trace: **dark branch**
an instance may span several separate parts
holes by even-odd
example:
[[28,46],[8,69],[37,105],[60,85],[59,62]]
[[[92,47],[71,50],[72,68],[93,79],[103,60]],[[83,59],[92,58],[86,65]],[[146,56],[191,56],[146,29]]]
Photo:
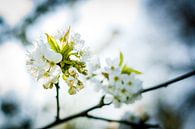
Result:
[[103,106],[111,104],[112,103],[104,104],[103,99],[104,101],[104,96],[103,96],[98,104],[92,107],[81,112],[74,115],[72,115],[68,117],[63,119],[57,120],[48,125],[42,128],[45,129],[50,128],[54,126],[62,123],[73,119],[75,118],[82,117],[86,116],[88,112],[89,112],[95,109],[100,108]]
[[161,88],[166,87],[169,85],[177,82],[185,79],[194,75],[195,75],[195,70],[194,70],[190,72],[177,77],[173,79],[168,81],[155,86],[145,89],[144,89],[139,93],[143,93],[147,92]]
[[88,115],[86,116],[85,117],[93,119],[105,121],[109,122],[113,122],[120,123],[131,126],[137,129],[142,129],[140,128],[144,129],[143,128],[145,129],[150,128],[159,128],[159,125],[148,124],[142,123],[138,123],[140,124],[132,122],[125,120],[117,120],[105,118],[95,116],[89,115]]
[[56,106],[57,110],[56,115],[56,120],[59,120],[60,118],[60,109],[59,96],[59,84],[58,83],[55,85],[56,89]]
[[[65,122],[69,121],[76,118],[82,117],[86,117],[94,119],[100,119],[105,121],[116,122],[121,122],[125,124],[127,124],[131,126],[135,126],[137,127],[141,125],[136,123],[131,122],[127,122],[126,120],[126,122],[122,120],[114,120],[102,118],[100,118],[89,115],[88,114],[90,111],[100,108],[107,105],[109,105],[112,103],[108,103],[106,104],[102,101],[104,100],[104,96],[103,96],[100,101],[99,104],[96,105],[92,107],[81,112],[74,115],[72,115],[63,119],[60,119],[55,121],[44,127],[42,128],[45,129],[50,128],[59,124],[61,124]],[[143,123],[142,128],[143,126],[149,128],[149,127],[153,128],[158,126],[155,125],[151,125],[150,127],[150,124],[144,124]]]
[[[132,126],[136,128],[160,128],[159,125],[155,125],[142,123],[135,123],[123,120],[116,120],[104,118],[94,116],[87,114],[91,111],[95,109],[100,108],[106,105],[110,105],[111,103],[106,104],[103,102],[104,98],[105,97],[102,97],[99,104],[81,112],[74,115],[70,116],[66,118],[57,120],[48,125],[44,127],[43,128],[43,129],[50,128],[57,125],[70,120],[81,117],[86,117],[88,118],[101,120],[110,122],[114,122],[121,123]],[[140,93],[143,93],[158,89],[164,87],[166,87],[171,84],[182,80],[192,76],[195,75],[195,70],[194,70],[190,72],[180,76],[168,81],[152,87],[147,89],[143,89]]]

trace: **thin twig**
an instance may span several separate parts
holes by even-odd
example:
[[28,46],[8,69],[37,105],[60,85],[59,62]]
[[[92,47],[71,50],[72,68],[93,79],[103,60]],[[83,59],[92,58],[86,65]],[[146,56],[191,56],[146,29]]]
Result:
[[140,93],[144,93],[147,92],[161,88],[166,87],[169,85],[174,83],[185,79],[194,75],[195,75],[195,70],[194,70],[190,72],[177,77],[173,79],[168,81],[155,86],[145,89],[144,88],[141,92],[140,90]]
[[56,104],[57,112],[56,115],[57,113],[56,117],[56,121],[60,120],[60,109],[59,96],[59,84],[58,83],[55,85],[56,89]]
[[138,129],[143,128],[145,129],[150,128],[159,128],[159,125],[155,124],[151,124],[141,123],[139,124],[125,120],[117,120],[105,118],[95,116],[89,115],[85,116],[85,117],[93,119],[105,121],[110,122],[122,123],[123,124],[134,127]]

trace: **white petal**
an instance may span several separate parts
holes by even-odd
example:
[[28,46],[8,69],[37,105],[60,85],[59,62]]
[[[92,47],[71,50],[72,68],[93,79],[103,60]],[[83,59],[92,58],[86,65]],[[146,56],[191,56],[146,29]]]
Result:
[[47,77],[43,77],[39,79],[38,82],[40,85],[45,86],[43,87],[47,89],[50,88],[51,84],[51,78]]
[[62,72],[60,66],[56,65],[52,67],[51,66],[50,75],[51,76],[59,76]]
[[113,64],[112,65],[112,60],[110,58],[106,58],[106,62],[108,66],[112,66]]
[[45,58],[52,62],[57,63],[59,63],[62,59],[62,55],[59,53],[54,52],[50,50],[46,50],[44,53]]

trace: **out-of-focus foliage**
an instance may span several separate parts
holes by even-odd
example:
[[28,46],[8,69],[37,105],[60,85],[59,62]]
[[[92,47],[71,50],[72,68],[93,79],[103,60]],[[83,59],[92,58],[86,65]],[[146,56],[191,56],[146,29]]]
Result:
[[[4,40],[9,40],[11,38],[19,38],[19,41],[20,39],[22,43],[27,44],[32,42],[28,40],[26,34],[26,30],[27,32],[28,27],[35,23],[36,23],[37,19],[38,19],[42,16],[52,11],[54,11],[57,6],[60,6],[68,4],[71,6],[71,4],[73,4],[78,0],[45,0],[41,2],[36,1],[34,7],[30,13],[21,20],[16,26],[12,27],[6,27],[3,32],[0,33],[1,34],[0,38],[0,42],[2,42]],[[2,19],[1,21],[3,21]]]

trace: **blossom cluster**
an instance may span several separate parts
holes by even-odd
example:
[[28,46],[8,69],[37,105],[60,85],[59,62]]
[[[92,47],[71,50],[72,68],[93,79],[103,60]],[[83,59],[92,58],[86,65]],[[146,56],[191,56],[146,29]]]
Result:
[[66,31],[59,32],[54,35],[54,36],[47,34],[39,40],[34,43],[35,45],[34,49],[27,54],[28,58],[26,63],[28,71],[32,74],[32,76],[36,78],[39,83],[40,84],[46,89],[53,88],[53,86],[59,82],[59,78],[62,77],[68,86],[69,88],[69,92],[70,94],[74,94],[78,91],[82,89],[83,89],[84,85],[82,81],[80,80],[79,75],[85,75],[87,74],[86,63],[85,63],[88,59],[90,54],[87,53],[89,53],[88,48],[84,46],[84,40],[82,40],[80,34],[71,32],[69,27]]
[[106,65],[103,69],[101,66],[98,60],[95,64],[91,65],[94,66],[94,70],[93,73],[87,78],[90,80],[95,84],[97,88],[101,90],[105,93],[107,98],[109,98],[109,101],[112,101],[116,107],[120,107],[122,103],[124,103],[128,104],[132,103],[136,100],[140,99],[141,98],[141,94],[139,93],[142,89],[142,81],[137,78],[136,79],[136,74],[140,74],[142,73],[138,71],[127,66],[128,65],[123,65],[123,55],[124,54],[120,53],[120,58],[113,59],[113,60],[109,58],[107,59],[106,60]]
[[69,89],[69,94],[73,95],[79,91],[84,88],[84,80],[81,78],[83,77],[87,80],[92,82],[107,95],[106,96],[107,98],[109,95],[113,103],[118,107],[123,103],[129,104],[140,98],[141,96],[139,92],[142,88],[142,82],[135,76],[142,73],[131,68],[127,65],[123,63],[123,55],[121,52],[119,58],[113,60],[109,58],[106,61],[106,66],[102,67],[99,60],[100,59],[92,60],[88,47],[85,47],[84,42],[81,38],[80,34],[71,32],[70,27],[67,30],[59,32],[53,35],[47,34],[34,43],[34,49],[27,54],[28,59],[26,63],[28,71],[30,72],[33,77],[37,79],[38,83],[46,89],[50,89],[54,87],[58,83],[60,78],[63,78]]

